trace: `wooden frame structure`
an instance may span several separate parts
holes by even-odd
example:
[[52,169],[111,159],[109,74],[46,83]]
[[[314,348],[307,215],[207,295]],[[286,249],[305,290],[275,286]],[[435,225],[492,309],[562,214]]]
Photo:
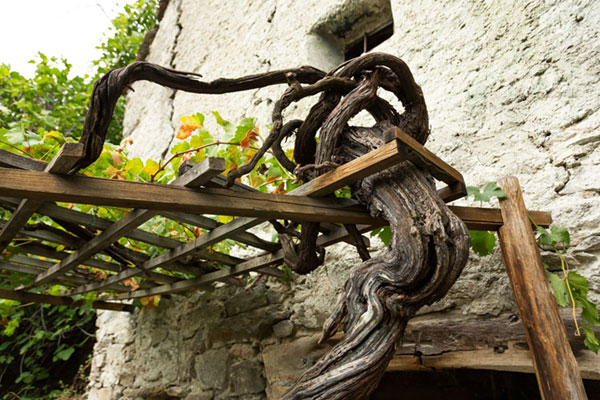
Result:
[[[264,194],[240,183],[225,190],[224,160],[211,158],[193,166],[168,185],[163,185],[93,178],[77,175],[65,175],[83,155],[82,144],[66,144],[52,162],[48,164],[0,150],[0,206],[12,210],[11,219],[2,223],[0,234],[0,254],[16,238],[31,238],[34,242],[17,247],[21,253],[1,261],[0,271],[16,271],[34,276],[33,285],[12,290],[0,289],[0,298],[72,306],[79,304],[69,296],[94,291],[111,291],[112,295],[92,305],[97,308],[131,312],[131,305],[113,301],[180,292],[203,287],[217,281],[240,283],[235,277],[253,271],[278,276],[282,273],[273,266],[283,262],[283,252],[279,244],[259,238],[247,230],[273,218],[322,222],[318,245],[325,246],[354,239],[341,224],[355,224],[361,234],[383,225],[385,221],[372,218],[356,201],[321,197],[407,159],[447,185],[437,192],[446,203],[467,195],[462,175],[396,127],[392,140],[378,149],[317,178],[285,195]],[[528,339],[543,399],[586,398],[577,364],[568,344],[565,329],[546,279],[529,220],[531,217],[538,226],[548,226],[553,221],[547,212],[526,211],[516,178],[506,178],[498,183],[508,195],[498,209],[449,206],[473,230],[499,230],[502,253]],[[156,215],[194,225],[210,231],[191,241],[185,243],[137,228]],[[53,202],[79,203],[133,208],[121,221],[113,222],[57,205]],[[261,250],[262,254],[244,259],[209,250],[211,246],[225,239],[231,239]],[[166,252],[154,258],[115,244],[122,236],[164,248]],[[30,288],[57,282],[71,289],[61,297],[31,292]],[[51,218],[66,230],[27,224],[29,218],[36,212]],[[106,279],[98,280],[80,269],[80,264],[108,271]],[[139,289],[133,291],[122,282],[136,276],[145,278]],[[231,215],[237,217],[229,223],[221,224],[203,214]],[[55,247],[44,245],[42,241],[64,245],[73,251],[57,251]],[[168,270],[182,272],[191,278],[183,279],[163,272]],[[109,253],[117,263],[96,256]],[[101,232],[89,238],[89,231]],[[184,260],[191,258],[199,262],[189,263]]]

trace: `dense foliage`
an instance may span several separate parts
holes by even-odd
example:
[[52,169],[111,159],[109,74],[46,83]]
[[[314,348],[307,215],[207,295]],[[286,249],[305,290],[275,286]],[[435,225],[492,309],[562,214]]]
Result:
[[[70,62],[38,53],[34,78],[26,78],[6,64],[0,64],[0,148],[47,161],[51,159],[65,141],[73,141],[80,135],[94,81],[111,68],[126,65],[134,61],[145,33],[155,25],[158,0],[139,1],[125,7],[125,11],[114,19],[105,40],[99,47],[102,51],[100,58],[94,62],[94,70],[91,76],[73,76]],[[0,300],[0,399],[19,399],[48,398],[59,396],[65,390],[70,393],[79,389],[85,382],[78,378],[80,366],[89,367],[89,358],[93,344],[95,313],[88,305],[78,309],[17,303],[9,300]],[[124,101],[119,101],[107,137],[110,143],[117,144],[121,142]],[[31,276],[17,273],[0,275],[0,286],[13,287],[31,282]],[[30,222],[53,224],[48,218],[35,215]],[[58,295],[65,287],[52,285],[46,292]],[[8,260],[16,249],[8,248],[1,256]],[[10,218],[10,211],[0,209],[0,219]],[[58,377],[69,378],[69,382],[57,382]],[[65,245],[53,244],[62,252]],[[95,295],[87,295],[86,299],[91,301]],[[119,217],[113,213],[112,219]]]

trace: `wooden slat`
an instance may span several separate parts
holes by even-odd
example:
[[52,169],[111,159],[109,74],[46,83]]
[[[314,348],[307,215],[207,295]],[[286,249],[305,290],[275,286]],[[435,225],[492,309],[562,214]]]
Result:
[[[16,236],[36,210],[42,204],[41,200],[23,199],[13,213],[7,224],[5,224],[0,232],[0,254],[9,245],[12,239]],[[84,156],[84,148],[83,144],[75,143],[65,143],[59,152],[54,158],[51,163],[46,166],[45,172],[56,174],[61,174],[69,172],[76,162]]]
[[314,199],[301,196],[293,196],[257,193],[234,192],[229,190],[215,189],[194,190],[183,187],[75,176],[58,176],[41,172],[0,169],[0,195],[11,197],[23,197],[51,201],[58,201],[137,208],[145,208],[157,211],[181,211],[191,213],[290,219],[300,221],[321,221],[366,224],[374,221],[357,202],[347,199]]
[[[28,244],[20,245],[19,248],[24,253],[28,253],[34,255],[46,257],[55,260],[61,260],[69,256],[71,254],[64,251],[57,252],[55,248],[37,243],[30,243]],[[82,265],[96,268],[118,273],[122,271],[125,267],[119,264],[106,262],[101,260],[91,258],[83,262]],[[155,282],[168,283],[176,279],[173,277],[151,271],[145,273],[147,279]],[[147,284],[143,283],[140,285],[143,286]]]
[[[43,203],[37,211],[54,219],[82,225],[92,229],[105,230],[109,228],[114,222],[103,218],[58,206],[52,203]],[[183,242],[170,238],[161,236],[139,229],[134,229],[125,234],[125,237],[165,248],[174,248],[180,246]],[[213,251],[207,251],[201,250],[196,255],[200,258],[228,265],[235,265],[241,261],[241,259],[226,254]],[[0,204],[15,205],[15,199],[0,197]]]
[[[450,205],[449,208],[452,212],[464,221],[470,230],[481,230],[496,231],[502,226],[503,221],[500,209],[496,208],[486,208],[472,207],[456,206]],[[550,212],[534,211],[527,211],[537,225],[545,227],[551,226],[552,218]]]
[[[214,189],[200,192],[185,188],[74,176],[70,177],[59,177],[39,172],[12,170],[8,171],[0,169],[0,195],[16,196],[23,195],[56,201],[78,202],[100,204],[112,203],[112,205],[128,207],[134,204],[160,211],[176,211],[206,213],[218,213],[220,209],[219,205],[227,203],[224,209],[234,215],[249,216],[268,214],[268,218],[302,219],[293,217],[299,216],[308,220],[325,219],[349,223],[382,224],[377,220],[372,218],[359,207],[348,205],[357,203],[343,199],[310,199],[306,197],[236,192],[234,197],[230,191]],[[495,230],[501,226],[502,220],[497,209],[450,206],[452,210],[468,224],[469,229],[478,229]],[[538,225],[548,225],[551,221],[550,213],[530,211]],[[69,191],[80,190],[78,195],[69,196]],[[319,214],[326,209],[327,213]]]
[[[210,230],[214,229],[220,225],[218,222],[210,218],[199,215],[177,212],[179,213],[169,212],[159,213],[167,218]],[[229,238],[244,244],[268,251],[277,251],[281,246],[277,243],[264,240],[253,234],[248,232],[241,232],[231,235]]]
[[[164,294],[177,292],[194,289],[207,284],[225,279],[234,276],[257,270],[263,267],[280,263],[283,259],[283,251],[280,250],[274,253],[268,253],[252,258],[233,267],[223,269],[203,275],[194,279],[186,280],[145,290],[137,290],[132,292],[119,295],[114,298],[120,299],[138,298],[158,294]],[[316,243],[321,246],[328,246],[342,241],[350,236],[347,232],[345,228],[342,227],[328,235],[320,235]],[[371,226],[362,225],[357,227],[361,233],[371,230]]]
[[[89,241],[78,250],[65,259],[55,265],[47,271],[36,278],[34,285],[41,285],[50,281],[58,275],[67,272],[95,254],[101,250],[109,246],[128,232],[136,228],[157,214],[157,212],[144,209],[139,209],[133,211],[112,225],[101,234],[95,237]],[[225,170],[225,164],[223,159],[215,158],[208,158],[193,168],[172,183],[174,185],[179,185],[198,186],[209,181],[213,177],[219,174]]]
[[405,133],[400,128],[394,127],[395,138],[407,147],[400,151],[405,154],[407,159],[417,166],[427,171],[437,179],[444,182],[454,189],[445,190],[441,193],[447,195],[451,194],[455,197],[451,199],[443,199],[447,202],[462,197],[466,196],[466,188],[462,174],[424,147],[414,139]]
[[47,165],[47,163],[33,159],[34,158],[27,157],[20,155],[1,149],[0,150],[0,167],[9,168],[13,168],[29,170],[40,171],[44,171]]
[[225,239],[233,233],[248,229],[262,222],[253,218],[238,218],[231,222],[221,226],[165,254],[161,255],[149,260],[141,265],[137,268],[130,268],[116,275],[100,281],[88,284],[80,288],[70,291],[69,295],[79,294],[95,290],[99,290],[110,284],[122,281],[142,272],[167,265],[182,257],[195,252],[199,247],[208,247]]
[[[47,295],[27,292],[2,289],[0,289],[0,298],[8,299],[23,302],[30,302],[63,306],[75,307],[83,305],[85,302],[81,300],[76,301],[68,297]],[[118,303],[102,301],[99,300],[92,303],[92,307],[96,309],[102,309],[116,311],[122,311],[133,312],[136,308],[129,304]]]
[[555,298],[546,276],[543,264],[527,213],[518,182],[515,177],[505,177],[497,183],[507,196],[499,202],[504,223],[499,231],[500,243],[503,258],[526,334],[542,399],[546,400],[573,399],[587,399],[579,368],[569,344],[565,329],[560,316]]
[[[48,265],[44,265],[44,261],[27,257],[21,257],[15,256],[11,258],[12,262],[0,261],[0,270],[10,271],[24,273],[30,275],[36,276],[38,275],[48,268]],[[87,280],[83,277],[74,275],[72,276],[63,276],[58,279],[57,282],[66,285],[64,286],[75,287],[87,283]],[[125,292],[129,290],[125,286],[118,284],[112,284],[107,288],[120,292]]]
[[302,196],[321,197],[347,185],[358,181],[378,172],[397,164],[406,159],[406,154],[402,154],[403,146],[401,141],[393,140],[379,148],[340,166],[306,183],[290,192],[289,195]]

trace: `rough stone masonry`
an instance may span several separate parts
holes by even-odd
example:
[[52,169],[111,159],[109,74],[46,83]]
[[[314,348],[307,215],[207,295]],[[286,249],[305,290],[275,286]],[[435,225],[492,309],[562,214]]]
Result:
[[[600,2],[590,1],[500,2],[456,1],[342,0],[298,1],[170,0],[146,60],[172,68],[200,73],[207,79],[230,77],[308,64],[326,70],[342,62],[345,48],[357,38],[394,18],[394,34],[376,49],[399,56],[408,64],[424,92],[429,109],[432,133],[426,147],[462,172],[468,185],[479,186],[505,175],[516,175],[520,181],[528,208],[551,211],[556,225],[569,227],[573,237],[568,259],[578,272],[589,278],[595,301],[600,300],[600,161]],[[288,285],[271,278],[246,289],[225,286],[162,300],[159,308],[134,314],[103,312],[98,317],[97,339],[89,385],[89,399],[255,399],[276,398],[328,348],[315,345],[321,327],[345,281],[350,266],[360,261],[353,248],[341,246],[330,250],[324,265],[308,276],[298,277]],[[180,116],[201,112],[208,116],[213,109],[234,121],[243,116],[256,116],[264,132],[274,102],[285,88],[279,87],[217,96],[189,94],[138,81],[128,97],[124,134],[134,140],[130,151],[140,157],[162,158],[175,143]],[[450,318],[454,320],[506,318],[512,322],[516,311],[506,273],[498,253],[482,259],[474,256],[449,295],[423,312],[422,319]],[[440,351],[433,342],[418,348],[424,354]],[[299,115],[307,112],[307,102],[294,106]],[[556,269],[557,260],[545,254],[545,262]],[[206,124],[213,133],[219,133],[219,126]]]

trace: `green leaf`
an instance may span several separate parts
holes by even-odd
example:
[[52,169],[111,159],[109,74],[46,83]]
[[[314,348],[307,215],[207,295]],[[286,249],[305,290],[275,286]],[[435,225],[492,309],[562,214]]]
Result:
[[389,226],[384,226],[384,227],[376,229],[371,232],[371,237],[378,236],[386,246],[391,242],[392,234],[391,230]]
[[569,271],[568,275],[568,279],[570,287],[574,290],[578,291],[583,295],[587,295],[589,288],[588,279],[573,271]]
[[538,226],[536,229],[539,235],[538,240],[541,245],[556,247],[561,243],[565,248],[569,246],[570,242],[570,235],[568,229],[554,226],[550,227],[550,232],[542,227]]
[[73,347],[69,347],[60,351],[56,352],[53,358],[53,362],[59,359],[65,361],[67,361],[71,356],[75,350],[75,348]]
[[233,141],[236,142],[240,142],[245,137],[248,132],[249,131],[254,128],[256,124],[254,118],[243,118],[240,122],[236,128],[235,135]]
[[547,271],[546,272],[547,276],[557,301],[558,305],[562,306],[566,306],[567,285],[564,279],[560,278],[557,274]]
[[600,321],[598,311],[598,309],[596,305],[586,298],[579,297],[575,299],[578,306],[582,308],[582,312],[581,316],[583,320],[591,324],[596,326],[600,326]]
[[582,323],[581,328],[582,328],[584,332],[586,337],[584,341],[584,345],[598,355],[598,351],[600,347],[600,342],[596,337],[594,331],[588,326]]
[[473,196],[476,201],[485,202],[490,202],[491,197],[496,197],[500,199],[506,198],[506,194],[497,186],[495,182],[488,182],[481,193],[477,187],[471,186],[467,186],[467,192],[468,196]]
[[217,124],[218,124],[223,128],[226,133],[224,137],[225,142],[226,141],[230,141],[233,139],[235,132],[236,127],[230,122],[226,120],[223,119],[217,111],[212,111],[212,114],[215,116]]
[[470,230],[469,233],[471,237],[471,241],[470,245],[474,252],[481,256],[485,256],[493,253],[494,248],[496,243],[496,238],[494,232],[482,231]]

